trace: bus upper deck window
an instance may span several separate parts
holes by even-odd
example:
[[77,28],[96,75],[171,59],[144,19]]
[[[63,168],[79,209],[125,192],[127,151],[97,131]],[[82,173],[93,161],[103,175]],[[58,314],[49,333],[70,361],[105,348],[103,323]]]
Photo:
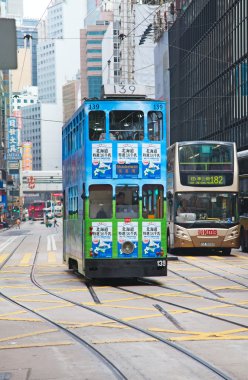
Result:
[[124,110],[118,110],[114,111],[111,111],[109,115],[110,117],[110,140],[144,140],[144,115],[142,111],[136,110],[132,110],[128,111]]
[[89,212],[90,218],[95,219],[105,219],[112,218],[112,186],[110,185],[91,185],[89,188]]
[[89,114],[89,139],[93,141],[103,140],[105,139],[106,131],[106,123],[105,112],[103,111],[90,111]]
[[152,111],[148,112],[148,136],[149,140],[156,141],[161,141],[163,138],[163,121],[162,112],[158,111]]

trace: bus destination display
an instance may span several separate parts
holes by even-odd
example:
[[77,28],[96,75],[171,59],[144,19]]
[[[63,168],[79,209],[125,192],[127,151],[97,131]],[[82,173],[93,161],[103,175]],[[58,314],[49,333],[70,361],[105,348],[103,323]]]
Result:
[[187,178],[187,185],[196,186],[218,186],[222,185],[222,186],[226,184],[226,177],[223,175],[188,175]]

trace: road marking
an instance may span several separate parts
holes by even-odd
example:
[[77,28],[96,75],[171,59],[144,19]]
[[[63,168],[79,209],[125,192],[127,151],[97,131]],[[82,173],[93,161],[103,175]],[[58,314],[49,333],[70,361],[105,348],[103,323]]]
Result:
[[49,234],[47,237],[47,251],[51,251],[51,239]]
[[50,329],[48,330],[38,331],[24,334],[16,335],[17,336],[12,336],[8,337],[0,338],[0,342],[8,341],[16,339],[20,339],[26,337],[34,336],[44,334],[53,332],[57,332],[59,330],[57,329]]
[[17,236],[13,236],[15,237],[11,237],[6,240],[8,241],[6,241],[0,245],[0,252],[1,252],[16,239],[17,239]]
[[48,263],[51,264],[56,264],[56,255],[55,253],[50,251],[49,253],[48,251]]
[[66,345],[71,345],[75,343],[67,341],[63,341],[61,342],[57,342],[39,343],[30,344],[16,345],[12,345],[0,346],[0,350],[9,349],[29,348],[42,347],[46,347],[53,346],[53,347],[57,346]]
[[30,261],[32,257],[32,253],[28,253],[24,254],[24,255],[20,263],[20,266],[28,266],[30,263]]
[[103,344],[120,343],[128,343],[145,342],[157,342],[158,340],[154,338],[135,339],[132,338],[128,339],[117,339],[109,340],[97,341],[93,341],[93,344]]
[[6,254],[2,254],[1,256],[0,254],[0,262],[1,264],[4,260],[5,262],[5,259],[10,255]]
[[48,235],[47,238],[47,249],[48,253],[50,251],[55,251],[57,250],[55,241],[54,236],[55,235]]

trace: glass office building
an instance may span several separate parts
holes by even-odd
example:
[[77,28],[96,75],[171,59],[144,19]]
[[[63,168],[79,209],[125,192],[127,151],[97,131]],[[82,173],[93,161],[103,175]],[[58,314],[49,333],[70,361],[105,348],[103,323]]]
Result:
[[169,31],[170,61],[170,94],[171,142],[187,140],[209,140],[236,141],[238,150],[248,149],[248,17],[248,0],[192,0],[184,11],[179,12],[176,22],[172,26]]

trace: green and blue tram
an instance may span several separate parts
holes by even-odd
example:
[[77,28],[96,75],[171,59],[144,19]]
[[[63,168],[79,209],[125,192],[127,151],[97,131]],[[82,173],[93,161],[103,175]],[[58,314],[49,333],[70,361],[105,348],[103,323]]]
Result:
[[138,99],[108,99],[98,100],[86,100],[63,127],[63,195],[64,201],[63,218],[63,257],[69,268],[76,270],[88,278],[101,278],[163,276],[167,274],[166,222],[165,186],[166,182],[166,130],[165,103],[161,101]]

